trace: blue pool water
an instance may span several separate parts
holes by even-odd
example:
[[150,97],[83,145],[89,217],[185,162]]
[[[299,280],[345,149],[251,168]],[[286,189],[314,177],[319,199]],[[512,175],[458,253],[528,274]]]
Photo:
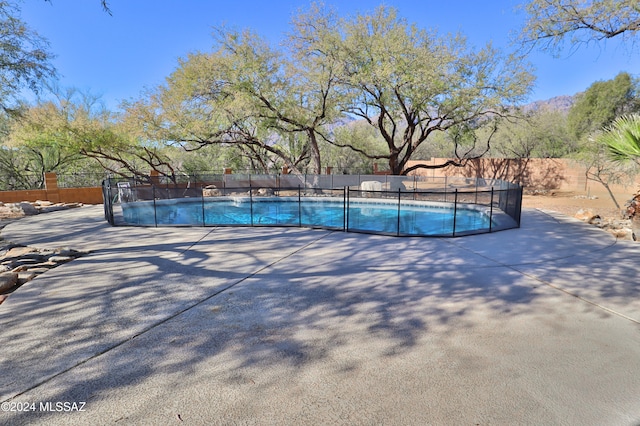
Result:
[[[251,200],[247,197],[231,198],[217,197],[213,199],[194,199],[162,200],[155,203],[148,201],[122,204],[123,215],[126,224],[143,225],[184,225],[207,226],[227,225],[234,226],[250,225],[257,226],[300,226],[402,235],[451,235],[454,231],[454,207],[429,205],[425,203],[402,203],[399,209],[397,201],[390,202],[361,200],[350,201],[346,209],[342,199],[312,198],[302,198],[299,203],[297,198],[255,198]],[[456,211],[455,220],[455,233],[488,230],[490,226],[490,220],[487,214],[477,210],[463,208],[459,206]]]

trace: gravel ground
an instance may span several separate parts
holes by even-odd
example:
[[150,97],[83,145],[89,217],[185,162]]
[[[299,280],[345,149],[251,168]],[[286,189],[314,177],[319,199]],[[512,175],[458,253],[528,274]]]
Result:
[[[603,218],[614,218],[619,219],[621,216],[620,210],[616,208],[614,203],[609,195],[605,192],[592,192],[588,194],[584,192],[554,191],[547,192],[549,193],[536,195],[526,194],[523,198],[523,208],[534,208],[555,211],[566,215],[572,217],[580,210],[589,210]],[[614,194],[621,207],[631,198],[633,191],[630,189],[628,193],[620,193]]]

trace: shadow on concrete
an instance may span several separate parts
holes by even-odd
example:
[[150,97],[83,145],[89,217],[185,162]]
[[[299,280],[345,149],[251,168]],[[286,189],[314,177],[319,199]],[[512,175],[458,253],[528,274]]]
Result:
[[[640,271],[636,264],[626,262],[636,248],[603,239],[602,232],[593,233],[567,226],[563,239],[542,227],[541,232],[521,233],[517,230],[452,240],[384,237],[302,229],[258,228],[189,229],[105,228],[105,224],[86,221],[65,237],[65,245],[83,245],[93,253],[44,275],[20,290],[20,296],[0,307],[2,357],[0,361],[2,400],[39,397],[51,401],[95,401],[158,376],[168,377],[164,384],[168,393],[180,377],[191,377],[213,362],[220,365],[220,375],[201,380],[241,385],[252,382],[247,372],[255,368],[297,370],[333,359],[331,375],[356,370],[369,359],[401,357],[426,339],[445,338],[452,330],[472,329],[483,321],[511,321],[522,315],[553,315],[551,304],[568,303],[569,297],[544,283],[575,291],[604,305],[611,303],[615,309],[640,292],[640,284],[625,282]],[[12,414],[7,418],[14,424],[53,420],[59,413]],[[56,244],[56,235],[34,235],[31,245]],[[576,262],[585,267],[592,267],[588,285],[567,285],[587,278]],[[49,227],[69,226],[63,215],[46,222]],[[555,219],[540,214],[534,219],[544,224]],[[368,353],[349,353],[360,342]],[[86,238],[106,238],[93,246]],[[267,391],[272,384],[264,380],[258,385]],[[582,245],[566,240],[579,237]],[[637,314],[635,303],[629,316]]]

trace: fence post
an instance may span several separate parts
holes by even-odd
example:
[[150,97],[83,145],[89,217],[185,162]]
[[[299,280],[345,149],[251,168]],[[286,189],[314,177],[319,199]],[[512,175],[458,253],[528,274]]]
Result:
[[398,188],[398,200],[397,219],[397,236],[401,235],[400,234],[400,220],[401,200],[401,190],[402,189]]
[[[506,192],[506,199],[504,203],[504,207],[503,209],[508,215],[509,207],[510,189],[507,189]],[[502,190],[500,196],[501,194],[501,199],[504,192],[504,190]]]
[[299,223],[299,227],[302,227],[302,220],[301,201],[301,187],[302,186],[298,185],[298,205]]
[[453,231],[452,236],[455,237],[456,231],[456,226],[457,210],[458,190],[456,187],[454,194],[454,206],[453,225]]
[[349,228],[349,215],[350,191],[348,186],[345,186],[346,196],[346,204],[345,227],[345,231],[348,232]]
[[156,199],[155,189],[155,186],[152,182],[152,192],[153,200],[154,218],[154,222],[156,228],[158,226],[157,219]]
[[491,190],[490,211],[489,220],[489,232],[492,232],[492,216],[494,197],[494,188],[492,185]]
[[252,190],[251,179],[251,175],[249,175],[249,188],[250,208],[250,220],[251,226],[254,226],[253,209]]
[[204,199],[204,191],[202,187],[201,194],[201,203],[202,211],[202,221],[203,227],[206,226],[205,214]]
[[516,211],[517,213],[517,222],[519,228],[521,225],[521,215],[522,205],[523,191],[523,187],[519,186],[517,198],[518,202],[518,207]]
[[346,208],[347,194],[346,190],[347,186],[343,187],[343,231],[347,230],[346,229],[347,212]]
[[111,189],[110,180],[111,179],[107,178],[102,181],[102,186],[103,202],[105,218],[110,225],[114,226],[113,214],[113,210],[111,196]]
[[444,201],[446,204],[447,198],[447,176],[445,176],[444,179]]
[[57,174],[53,172],[48,172],[44,174],[44,187],[46,192],[46,196],[47,200],[56,203],[61,201],[58,186],[57,178]]
[[479,181],[478,183],[478,179],[476,176],[475,181],[475,204],[479,203],[478,202],[478,187]]

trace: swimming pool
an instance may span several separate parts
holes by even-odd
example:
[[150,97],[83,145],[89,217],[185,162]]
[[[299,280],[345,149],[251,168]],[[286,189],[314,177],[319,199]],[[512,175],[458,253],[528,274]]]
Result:
[[159,226],[299,226],[393,235],[448,236],[470,233],[489,232],[505,226],[510,217],[482,206],[405,200],[356,198],[346,199],[330,197],[213,197],[209,198],[189,198],[122,203],[123,220],[130,225]]

